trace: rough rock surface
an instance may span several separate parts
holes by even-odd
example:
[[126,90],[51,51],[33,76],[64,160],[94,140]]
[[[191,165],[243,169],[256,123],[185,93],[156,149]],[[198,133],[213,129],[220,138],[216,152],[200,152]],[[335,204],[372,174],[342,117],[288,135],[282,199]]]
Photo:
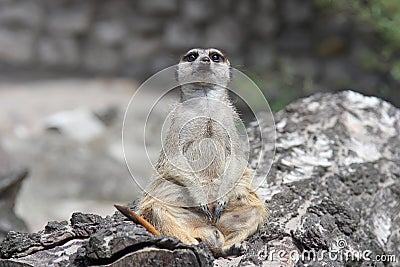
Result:
[[5,264],[9,266],[39,266],[85,266],[90,265],[125,266],[129,262],[129,266],[186,266],[190,264],[194,266],[211,266],[213,258],[205,245],[197,246],[190,246],[182,244],[177,238],[159,235],[155,237],[143,228],[129,221],[125,221],[121,214],[117,214],[104,218],[92,214],[74,213],[69,222],[65,221],[59,222],[49,222],[43,230],[33,234],[22,234],[10,231],[1,246],[1,257],[8,260],[0,260],[0,265]]
[[[389,104],[374,97],[366,97],[350,91],[335,94],[318,94],[295,102],[276,114],[277,141],[275,159],[267,180],[259,189],[260,195],[265,199],[272,216],[259,231],[247,240],[249,249],[243,256],[214,260],[205,246],[186,246],[173,237],[152,236],[141,227],[125,220],[118,214],[104,218],[95,215],[75,213],[69,222],[50,222],[44,230],[34,234],[24,234],[10,232],[0,246],[0,265],[11,266],[73,266],[95,265],[122,266],[129,262],[131,266],[211,266],[329,266],[396,266],[400,259],[400,136],[400,111]],[[259,149],[259,129],[252,127],[249,131],[253,150]],[[267,132],[271,130],[261,123],[261,130]],[[258,168],[269,168],[261,163]]]
[[[259,189],[259,193],[264,197],[272,214],[270,219],[258,233],[249,239],[250,249],[240,260],[240,266],[370,266],[377,255],[395,255],[400,260],[400,135],[400,111],[389,104],[374,97],[366,97],[351,91],[346,91],[338,94],[319,94],[294,102],[275,115],[277,132],[276,155],[266,183]],[[374,262],[375,266],[396,266],[395,262]],[[258,136],[258,130],[254,128],[249,130],[252,136]],[[257,149],[257,142],[253,142],[253,149]],[[227,260],[220,260],[220,265],[225,264]],[[314,254],[312,259],[306,257]]]

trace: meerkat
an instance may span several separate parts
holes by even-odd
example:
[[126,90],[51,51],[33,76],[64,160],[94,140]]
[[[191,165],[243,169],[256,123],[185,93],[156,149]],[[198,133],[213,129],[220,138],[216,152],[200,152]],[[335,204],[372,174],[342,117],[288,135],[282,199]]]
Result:
[[226,56],[217,49],[192,49],[183,55],[177,66],[177,78],[180,85],[180,102],[172,113],[172,121],[157,163],[155,178],[148,188],[138,207],[138,214],[152,224],[160,233],[177,237],[186,244],[197,244],[202,241],[208,246],[215,256],[223,256],[238,253],[243,249],[239,244],[257,230],[263,223],[267,215],[267,210],[252,186],[252,172],[247,167],[247,162],[235,123],[239,117],[228,96],[227,86],[231,79],[230,64]]

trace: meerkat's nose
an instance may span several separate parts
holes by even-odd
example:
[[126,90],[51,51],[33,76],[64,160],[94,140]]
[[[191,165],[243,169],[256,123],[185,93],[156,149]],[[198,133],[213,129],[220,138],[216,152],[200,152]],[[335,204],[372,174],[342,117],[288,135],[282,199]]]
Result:
[[203,63],[210,63],[210,58],[206,56],[204,57],[203,57],[199,60]]

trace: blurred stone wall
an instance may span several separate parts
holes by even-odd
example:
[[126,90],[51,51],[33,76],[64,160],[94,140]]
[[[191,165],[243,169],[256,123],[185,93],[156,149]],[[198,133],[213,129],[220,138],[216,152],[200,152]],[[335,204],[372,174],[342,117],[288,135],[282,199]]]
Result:
[[[126,76],[142,80],[166,66],[176,63],[179,55],[192,47],[216,47],[226,52],[232,60],[233,65],[249,74],[254,78],[268,81],[261,84],[272,99],[283,90],[290,91],[294,98],[314,91],[339,89],[348,87],[372,94],[384,84],[389,83],[387,75],[373,71],[365,63],[365,55],[373,48],[368,44],[369,28],[357,27],[350,18],[340,14],[326,14],[317,9],[311,0],[177,0],[0,0],[0,69],[2,78],[12,77],[16,73],[21,77],[21,73],[56,73],[80,75],[91,74]],[[383,95],[387,100],[393,97]]]

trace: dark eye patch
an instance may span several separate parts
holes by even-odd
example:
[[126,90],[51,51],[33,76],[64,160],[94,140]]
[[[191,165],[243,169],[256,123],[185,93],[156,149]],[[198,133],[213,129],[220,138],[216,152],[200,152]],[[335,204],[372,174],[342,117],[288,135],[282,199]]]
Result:
[[222,62],[224,59],[224,57],[220,54],[216,52],[212,52],[211,54],[210,52],[210,58],[211,58],[213,62]]
[[193,52],[191,53],[190,53],[184,56],[183,60],[188,62],[192,62],[196,60],[199,55],[197,52]]

